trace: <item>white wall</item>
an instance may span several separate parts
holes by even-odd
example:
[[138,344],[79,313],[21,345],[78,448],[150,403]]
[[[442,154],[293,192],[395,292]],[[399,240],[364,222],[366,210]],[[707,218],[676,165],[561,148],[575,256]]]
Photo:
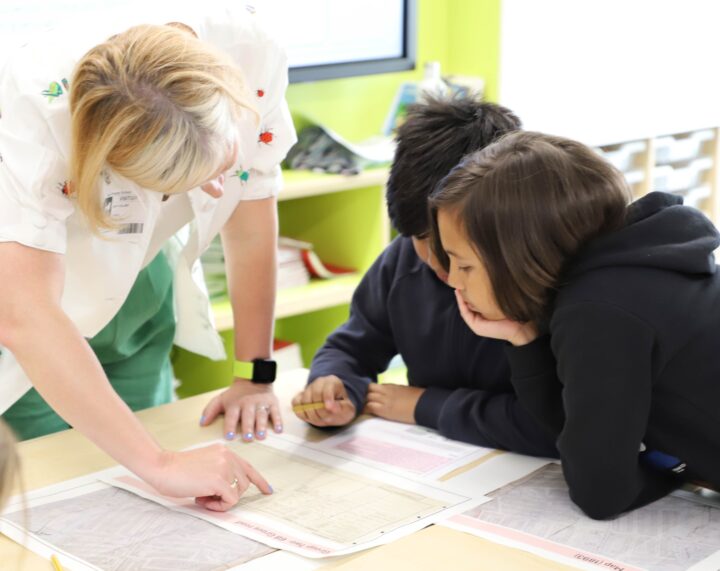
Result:
[[713,0],[502,0],[500,80],[500,102],[516,111],[528,129],[544,131],[577,139],[593,146],[720,125],[720,3]]

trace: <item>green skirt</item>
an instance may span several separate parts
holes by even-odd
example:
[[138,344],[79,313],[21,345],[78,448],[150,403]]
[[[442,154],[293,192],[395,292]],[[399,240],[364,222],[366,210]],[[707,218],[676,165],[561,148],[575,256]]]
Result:
[[[173,304],[172,271],[164,254],[160,253],[138,276],[125,302],[115,317],[94,337],[88,341],[103,367],[114,389],[132,410],[138,410],[170,402],[173,376],[170,361],[170,353],[175,331]],[[28,439],[70,428],[54,411],[33,387],[1,416],[11,426],[19,439]]]

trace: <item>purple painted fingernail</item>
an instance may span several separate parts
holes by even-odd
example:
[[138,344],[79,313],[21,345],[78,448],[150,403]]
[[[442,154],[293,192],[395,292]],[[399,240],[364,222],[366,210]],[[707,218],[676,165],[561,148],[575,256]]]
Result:
[[200,418],[199,424],[202,426],[205,422],[206,418],[205,414],[204,416],[203,414]]
[[274,428],[277,433],[279,433],[283,431],[283,425],[279,424],[274,426],[276,427]]
[[257,437],[260,438],[264,438],[265,436],[265,431],[260,431],[258,432],[257,433]]
[[233,440],[235,433],[231,431],[226,434],[225,437],[228,440]]
[[244,439],[249,441],[253,439],[253,433],[249,432],[244,435]]
[[275,492],[274,491],[272,486],[270,485],[268,485],[271,493]]

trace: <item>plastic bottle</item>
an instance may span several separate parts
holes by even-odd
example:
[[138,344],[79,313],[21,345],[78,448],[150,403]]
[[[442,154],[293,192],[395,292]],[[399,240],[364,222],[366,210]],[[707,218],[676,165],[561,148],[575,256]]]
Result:
[[439,97],[446,97],[449,92],[449,86],[442,80],[440,67],[440,63],[436,61],[425,62],[424,69],[424,76],[418,85],[418,101],[424,101],[428,96]]

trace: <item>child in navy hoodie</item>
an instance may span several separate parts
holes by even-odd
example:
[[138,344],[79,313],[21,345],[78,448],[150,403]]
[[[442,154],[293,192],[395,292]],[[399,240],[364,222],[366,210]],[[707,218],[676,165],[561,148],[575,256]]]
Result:
[[[294,398],[293,404],[325,401],[325,409],[297,413],[300,418],[316,426],[343,426],[364,411],[382,418],[434,428],[447,437],[479,445],[541,456],[556,456],[555,436],[538,424],[521,404],[512,388],[507,360],[500,341],[475,336],[463,322],[456,305],[452,288],[447,285],[447,276],[430,247],[427,198],[438,182],[468,153],[481,149],[503,134],[520,128],[520,120],[506,108],[465,98],[435,100],[412,107],[398,134],[398,144],[387,187],[387,204],[391,221],[400,234],[375,261],[357,288],[352,301],[349,320],[331,334],[312,362],[308,387]],[[376,383],[377,377],[399,353],[407,367],[408,386]]]

